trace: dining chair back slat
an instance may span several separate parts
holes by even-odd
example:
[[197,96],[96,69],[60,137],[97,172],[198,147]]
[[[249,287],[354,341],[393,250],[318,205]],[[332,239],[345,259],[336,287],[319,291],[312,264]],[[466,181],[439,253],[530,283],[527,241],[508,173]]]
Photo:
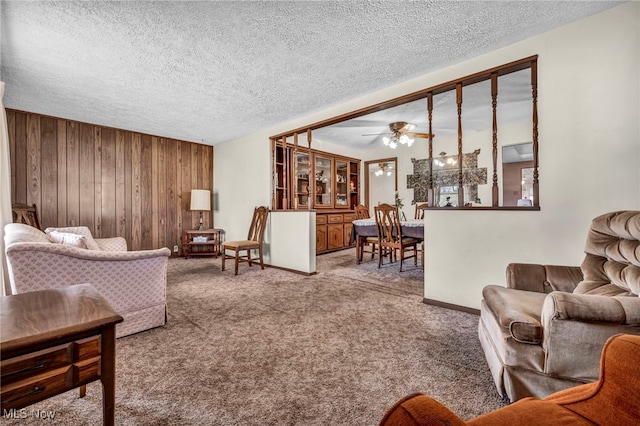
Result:
[[[248,262],[250,267],[254,261],[258,261],[262,269],[264,269],[263,253],[262,244],[268,217],[269,210],[266,206],[255,207],[248,235],[247,240],[233,241],[227,241],[222,244],[222,261],[221,270],[225,271],[225,259],[235,259],[235,274],[238,275],[238,266],[240,262]],[[258,257],[254,258],[251,254],[251,250],[258,250]],[[227,251],[234,251],[234,256],[227,255]],[[244,251],[246,255],[240,255]]]
[[356,207],[355,211],[356,219],[365,219],[370,218],[369,210],[367,206],[362,204]]
[[[417,248],[418,240],[413,238],[404,238],[402,235],[402,229],[400,221],[400,215],[397,206],[386,204],[382,204],[374,208],[379,244],[379,262],[378,267],[382,267],[382,256],[384,250],[390,250],[392,260],[396,251],[400,251],[400,273],[402,270],[403,260],[413,258],[416,266],[417,264]],[[407,252],[411,254],[405,256]]]
[[424,217],[424,209],[428,207],[430,205],[427,203],[421,203],[415,205],[415,212],[414,219],[423,219]]
[[268,214],[268,209],[263,206],[254,209],[254,212],[247,239],[251,241],[262,242],[266,226]]
[[[377,237],[364,237],[358,236],[356,239],[357,262],[359,263],[362,261],[364,252],[371,253],[371,259],[373,259],[376,251],[376,246],[378,242]],[[356,207],[355,212],[356,218],[357,220],[370,218],[369,209],[366,205],[362,204]],[[366,246],[370,248],[370,250],[365,250]]]

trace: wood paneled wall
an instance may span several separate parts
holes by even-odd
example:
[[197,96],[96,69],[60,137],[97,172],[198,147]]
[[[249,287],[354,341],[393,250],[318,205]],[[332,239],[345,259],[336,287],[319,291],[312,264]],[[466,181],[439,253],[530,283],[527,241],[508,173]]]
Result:
[[[7,116],[11,155],[12,203],[37,204],[42,228],[87,225],[95,237],[123,236],[127,241],[129,250],[134,250],[181,246],[182,229],[194,229],[199,222],[199,212],[189,211],[190,189],[209,189],[213,192],[213,147],[209,146],[30,113],[7,109]],[[213,227],[213,212],[203,212],[205,227]]]

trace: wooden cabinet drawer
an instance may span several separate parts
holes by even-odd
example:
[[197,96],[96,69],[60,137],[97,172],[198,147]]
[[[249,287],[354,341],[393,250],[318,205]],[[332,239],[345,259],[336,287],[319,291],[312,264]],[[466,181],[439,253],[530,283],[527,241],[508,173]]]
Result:
[[44,373],[30,376],[25,379],[10,384],[3,381],[0,397],[3,408],[9,407],[30,405],[32,403],[63,392],[72,388],[68,385],[72,378],[72,370],[71,366],[65,366],[60,368],[48,371]]
[[29,405],[33,403],[90,382],[100,377],[100,338],[89,338],[21,356],[0,361],[2,386],[0,397],[3,408]]
[[344,226],[344,246],[347,247],[351,245],[351,240],[353,229],[353,224],[351,223],[345,223]]
[[21,356],[0,361],[0,367],[1,375],[0,379],[3,385],[15,382],[21,380],[25,377],[30,376],[37,375],[66,366],[76,362],[95,358],[100,356],[100,342],[98,338],[91,338],[65,344],[44,350]]
[[71,382],[72,387],[76,387],[90,382],[99,378],[100,376],[100,371],[101,357],[96,357],[80,362],[73,365],[73,376]]
[[316,226],[316,252],[322,252],[327,250],[327,227],[326,225]]
[[327,225],[328,248],[329,250],[341,248],[344,246],[344,233],[342,224]]
[[68,350],[68,345],[63,345],[54,348],[14,358],[0,361],[1,380],[3,385],[19,381],[26,377],[30,377],[36,375],[70,365]]
[[328,217],[328,223],[342,223],[343,221],[343,215],[341,214],[329,214]]
[[86,384],[99,378],[100,376],[100,356],[93,358],[27,377],[22,380],[14,381],[10,383],[3,382],[2,389],[0,396],[3,408],[19,406],[21,407],[30,405],[41,400],[75,388],[81,385]]
[[349,211],[342,213],[338,211],[329,211],[316,215],[316,223],[317,227],[316,232],[316,252],[320,253],[337,250],[349,247],[351,242],[351,235],[353,231],[352,222],[356,219],[355,212]]
[[90,338],[86,339],[72,343],[75,353],[73,354],[73,358],[75,362],[92,359],[101,355],[101,343],[100,338]]

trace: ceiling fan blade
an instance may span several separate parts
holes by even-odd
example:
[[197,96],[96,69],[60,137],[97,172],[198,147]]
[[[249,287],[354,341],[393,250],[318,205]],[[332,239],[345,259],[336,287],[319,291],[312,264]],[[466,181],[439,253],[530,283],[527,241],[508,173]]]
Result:
[[[406,134],[411,137],[416,138],[422,138],[427,139],[429,138],[429,134],[427,133],[423,133],[407,132]],[[435,137],[435,134],[431,134],[432,138]]]
[[360,136],[379,136],[388,135],[392,135],[392,133],[372,133],[368,134],[364,134]]

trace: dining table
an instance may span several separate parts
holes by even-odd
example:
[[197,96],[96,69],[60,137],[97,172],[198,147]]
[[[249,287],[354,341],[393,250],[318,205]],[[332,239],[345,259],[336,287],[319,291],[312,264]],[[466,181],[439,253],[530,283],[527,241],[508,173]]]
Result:
[[[358,238],[375,237],[377,236],[376,222],[374,218],[369,218],[365,219],[360,219],[352,221],[353,227],[350,243],[353,244],[357,242]],[[422,242],[424,241],[424,219],[409,219],[411,220],[400,221],[402,236],[414,238]],[[358,257],[361,255],[357,249],[356,256]]]

